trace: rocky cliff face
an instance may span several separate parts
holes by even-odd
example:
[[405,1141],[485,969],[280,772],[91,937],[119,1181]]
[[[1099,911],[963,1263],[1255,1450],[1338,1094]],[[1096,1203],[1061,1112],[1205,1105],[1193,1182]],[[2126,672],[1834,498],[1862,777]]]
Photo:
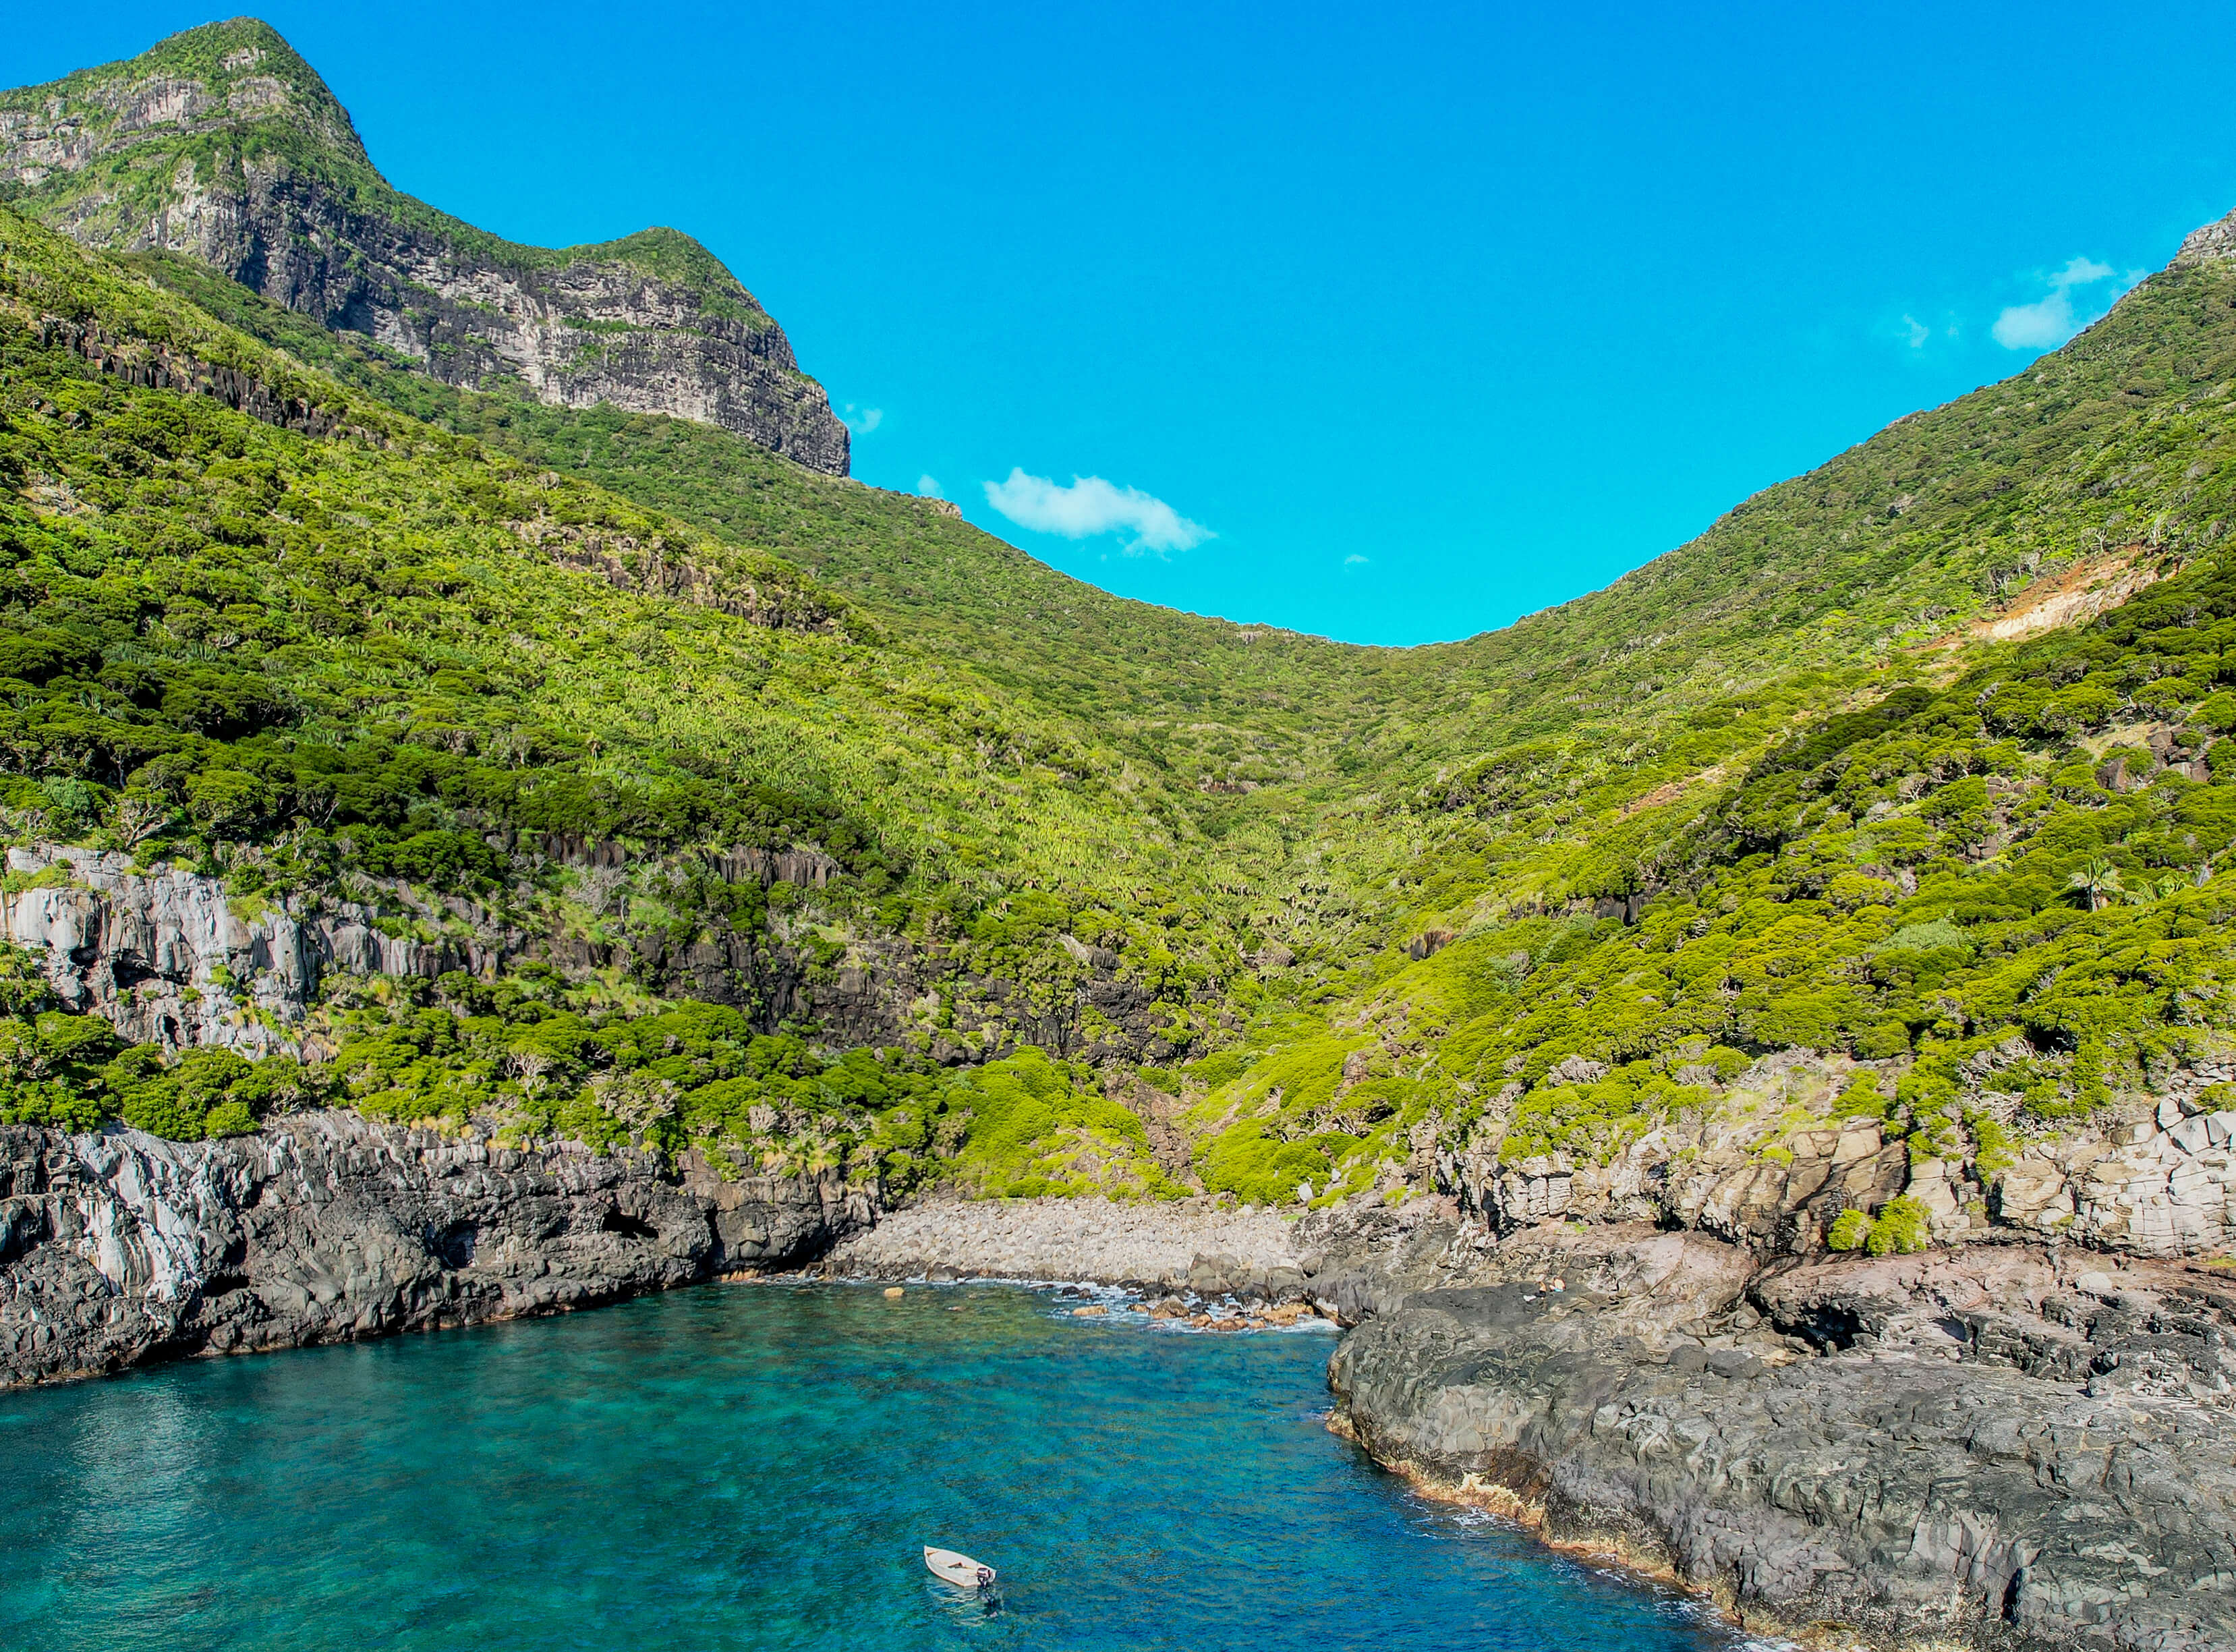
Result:
[[552,251],[504,242],[394,192],[374,169],[345,110],[307,65],[268,26],[242,19],[187,31],[133,60],[0,95],[0,181],[17,205],[90,246],[184,253],[327,326],[360,332],[411,358],[444,381],[476,387],[511,376],[543,401],[571,407],[601,404],[720,425],[818,471],[846,474],[850,438],[819,385],[801,372],[782,330],[728,271],[687,235],[657,228],[612,243]]
[[8,869],[42,881],[0,897],[0,935],[43,958],[49,980],[66,1009],[104,1016],[128,1040],[165,1047],[225,1046],[255,1056],[293,1045],[291,1030],[300,1025],[326,969],[430,977],[447,967],[480,967],[471,944],[448,947],[396,938],[376,928],[372,909],[347,902],[299,917],[283,907],[269,907],[252,918],[236,914],[216,879],[167,865],[135,872],[123,855],[64,847],[10,848]]
[[[1604,1160],[1553,1153],[1508,1159],[1497,1137],[1424,1146],[1422,1155],[1449,1207],[1330,1219],[1310,1288],[1358,1327],[1331,1365],[1339,1426],[1389,1466],[1522,1519],[1547,1536],[1674,1575],[1711,1593],[1753,1629],[1886,1647],[2201,1649],[2236,1644],[2236,1281],[2208,1262],[2236,1234],[2228,1062],[2207,1057],[2153,1076],[2157,1092],[2084,1120],[2028,1119],[1989,1081],[2011,1052],[1983,1051],[1960,1077],[2003,1134],[1966,1162],[1932,1159],[1884,1135],[1867,1101],[1893,1075],[1797,1055],[1772,1056],[1719,1090],[1716,1105],[1646,1130]],[[1896,1242],[1918,1254],[1832,1254],[1826,1238],[1843,1212],[1880,1212],[1899,1196],[1917,1226]]]
[[164,1357],[293,1346],[572,1309],[740,1269],[795,1265],[876,1219],[870,1196],[831,1181],[760,1177],[727,1181],[695,1160],[674,1169],[642,1155],[493,1149],[478,1141],[373,1125],[348,1114],[327,1113],[278,1120],[256,1136],[183,1145],[125,1130],[76,1137],[36,1128],[0,1128],[0,1388],[111,1372]]
[[[573,974],[619,966],[654,993],[745,1008],[766,1026],[813,1018],[827,1040],[845,1048],[925,1038],[935,1060],[963,1063],[1030,1040],[1069,1057],[1167,1054],[1148,989],[1115,977],[1115,955],[1095,956],[1075,1004],[1051,1010],[1011,982],[957,972],[941,958],[895,938],[859,940],[842,964],[825,969],[778,937],[713,922],[698,940],[679,941],[656,925],[603,943],[564,931],[531,931],[472,901],[397,886],[389,892],[436,941],[395,935],[369,905],[330,898],[241,906],[229,901],[220,879],[168,865],[137,869],[124,854],[37,843],[8,849],[6,867],[24,887],[0,892],[0,938],[34,952],[65,1008],[108,1018],[127,1039],[169,1050],[219,1045],[254,1056],[282,1050],[318,1056],[301,1031],[329,971],[428,981],[454,969],[485,977],[523,958],[544,959]],[[580,875],[585,904],[595,912],[625,903],[630,878],[660,864],[634,861],[619,845],[553,836],[514,850]],[[769,852],[745,846],[713,858],[709,869],[725,880],[812,890],[827,883],[838,863],[812,848]],[[1081,1004],[1102,1011],[1112,1027],[1102,1043],[1084,1048],[1075,1030]],[[951,1025],[932,1037],[920,1025],[944,1004]]]
[[1915,1257],[1769,1258],[1707,1235],[1631,1225],[1529,1227],[1499,1240],[1424,1201],[1405,1210],[1314,1217],[1309,1290],[1359,1323],[1331,1360],[1336,1426],[1389,1466],[1446,1495],[1489,1505],[1559,1542],[1672,1576],[1708,1592],[1753,1629],[1878,1647],[2203,1649],[2236,1645],[2236,1417],[2231,1385],[2236,1283],[2200,1264],[2106,1258],[2072,1247],[1986,1244]]
[[[533,934],[461,898],[429,896],[399,886],[392,892],[420,918],[445,925],[445,938],[433,942],[389,933],[371,905],[329,898],[238,909],[218,879],[161,863],[141,870],[120,853],[44,844],[9,848],[6,866],[30,886],[0,893],[0,937],[35,953],[65,1009],[104,1017],[128,1040],[171,1050],[221,1045],[254,1056],[283,1050],[304,1054],[300,1030],[329,971],[425,981],[454,969],[484,977],[520,958],[544,958],[576,971],[621,964],[655,990],[760,1010],[770,1023],[824,1007],[832,1037],[854,1044],[892,1036],[894,987],[862,968],[842,971],[820,994],[810,987],[801,959],[755,937],[723,930],[714,939],[679,945],[655,929],[631,944],[595,944],[566,935]],[[835,864],[810,850],[773,854],[746,848],[720,859],[725,878],[818,887]],[[615,845],[546,844],[561,862],[616,871],[625,862]],[[896,951],[886,971],[905,974],[910,960]]]

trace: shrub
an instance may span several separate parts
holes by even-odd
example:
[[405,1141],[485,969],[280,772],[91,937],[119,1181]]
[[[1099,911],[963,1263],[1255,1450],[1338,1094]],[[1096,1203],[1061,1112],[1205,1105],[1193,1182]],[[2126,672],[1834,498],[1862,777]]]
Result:
[[202,1121],[202,1129],[207,1137],[215,1138],[251,1134],[258,1129],[258,1122],[245,1103],[239,1101],[226,1101],[210,1109]]
[[1238,1077],[1251,1066],[1253,1057],[1246,1052],[1227,1050],[1206,1056],[1194,1063],[1185,1070],[1209,1089],[1217,1089]]
[[1862,1059],[1880,1060],[1907,1054],[1910,1049],[1910,1037],[1907,1027],[1900,1022],[1887,1022],[1864,1030],[1856,1035],[1854,1042],[1855,1053]]
[[1231,1192],[1249,1204],[1279,1206],[1294,1203],[1299,1184],[1311,1181],[1317,1186],[1332,1168],[1327,1155],[1310,1142],[1283,1142],[1266,1136],[1261,1122],[1247,1120],[1227,1130],[1207,1145],[1200,1165],[1205,1188],[1213,1192]]
[[1905,925],[1889,937],[1882,950],[1889,951],[1930,952],[1945,950],[1958,951],[1969,958],[1975,950],[1970,937],[1945,917]]
[[2236,728],[2236,694],[2220,693],[2208,698],[2191,713],[2190,722],[2194,726],[2216,733],[2225,733]]
[[190,1141],[202,1138],[201,1115],[182,1102],[177,1082],[166,1076],[143,1083],[124,1096],[120,1111],[124,1122],[130,1127],[168,1140]]
[[1889,1116],[1889,1103],[1879,1089],[1877,1076],[1870,1072],[1858,1072],[1853,1076],[1835,1103],[1832,1115],[1835,1118],[1865,1116],[1884,1119]]
[[1904,1195],[1887,1201],[1871,1225],[1866,1247],[1872,1256],[1922,1252],[1928,1247],[1930,1236],[1928,1210],[1921,1201]]
[[1869,1240],[1872,1224],[1870,1218],[1861,1210],[1851,1208],[1841,1211],[1831,1226],[1826,1234],[1826,1243],[1831,1249],[1841,1252],[1851,1252],[1863,1248]]

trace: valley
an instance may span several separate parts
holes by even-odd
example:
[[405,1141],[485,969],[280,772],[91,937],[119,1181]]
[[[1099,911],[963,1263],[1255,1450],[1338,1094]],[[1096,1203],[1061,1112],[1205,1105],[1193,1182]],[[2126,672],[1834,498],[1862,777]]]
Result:
[[[2099,321],[2014,378],[1898,421],[1611,584],[1493,633],[1413,648],[1370,648],[1126,601],[1063,576],[931,501],[856,482],[829,398],[739,278],[675,230],[556,250],[503,242],[390,188],[319,76],[268,26],[237,19],[0,102],[0,1373],[26,1385],[159,1359],[535,1314],[838,1253],[909,1279],[1032,1245],[876,1235],[895,1211],[1123,1209],[1185,1251],[1219,1222],[1288,1223],[1296,1268],[1082,1270],[1144,1288],[1320,1300],[1352,1331],[1334,1372],[1345,1426],[1385,1462],[1583,1540],[1615,1542],[1785,1632],[1845,1622],[1880,1644],[2225,1646],[2226,1609],[2168,1603],[2225,1577],[2226,1484],[2137,1491],[2131,1505],[2026,1504],[2037,1526],[2150,1524],[2165,1584],[2080,1564],[2033,1596],[1993,1478],[1886,1493],[1940,1533],[1898,1588],[1871,1584],[1891,1537],[1653,1452],[1729,1381],[1776,1384],[1813,1417],[1909,1379],[2062,1439],[2112,1415],[2153,1453],[2160,1401],[2222,1440],[2231,1305],[2213,1283],[2236,1228],[2236,215],[2199,230]],[[1597,1320],[1516,1315],[1555,1267],[1603,1278]],[[1618,1451],[1580,1421],[1619,1389],[1660,1419]],[[1667,1514],[1713,1481],[1746,1550]],[[1721,1420],[1767,1478],[1798,1475],[1770,1425]],[[1648,1265],[1680,1238],[1715,1287]],[[1814,1574],[1792,1523],[1844,1532]],[[1880,1448],[1832,1430],[1824,1462]]]

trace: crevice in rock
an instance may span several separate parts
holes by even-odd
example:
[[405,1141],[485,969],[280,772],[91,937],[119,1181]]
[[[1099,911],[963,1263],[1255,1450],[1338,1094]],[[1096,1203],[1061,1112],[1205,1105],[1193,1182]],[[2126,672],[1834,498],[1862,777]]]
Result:
[[601,1231],[637,1240],[650,1240],[658,1238],[658,1229],[651,1224],[615,1207],[608,1208],[600,1223]]

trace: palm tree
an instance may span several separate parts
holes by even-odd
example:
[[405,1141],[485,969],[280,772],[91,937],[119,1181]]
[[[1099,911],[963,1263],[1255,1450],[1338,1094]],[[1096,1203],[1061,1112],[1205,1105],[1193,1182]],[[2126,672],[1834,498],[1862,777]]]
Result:
[[2068,889],[2084,894],[2089,912],[2096,912],[2123,890],[2118,866],[2101,858],[2092,858],[2080,869],[2071,873],[2067,881]]
[[2131,906],[2147,906],[2174,897],[2189,887],[2188,879],[2178,872],[2167,874],[2156,879],[2144,879],[2136,885],[2125,889],[2125,902]]

